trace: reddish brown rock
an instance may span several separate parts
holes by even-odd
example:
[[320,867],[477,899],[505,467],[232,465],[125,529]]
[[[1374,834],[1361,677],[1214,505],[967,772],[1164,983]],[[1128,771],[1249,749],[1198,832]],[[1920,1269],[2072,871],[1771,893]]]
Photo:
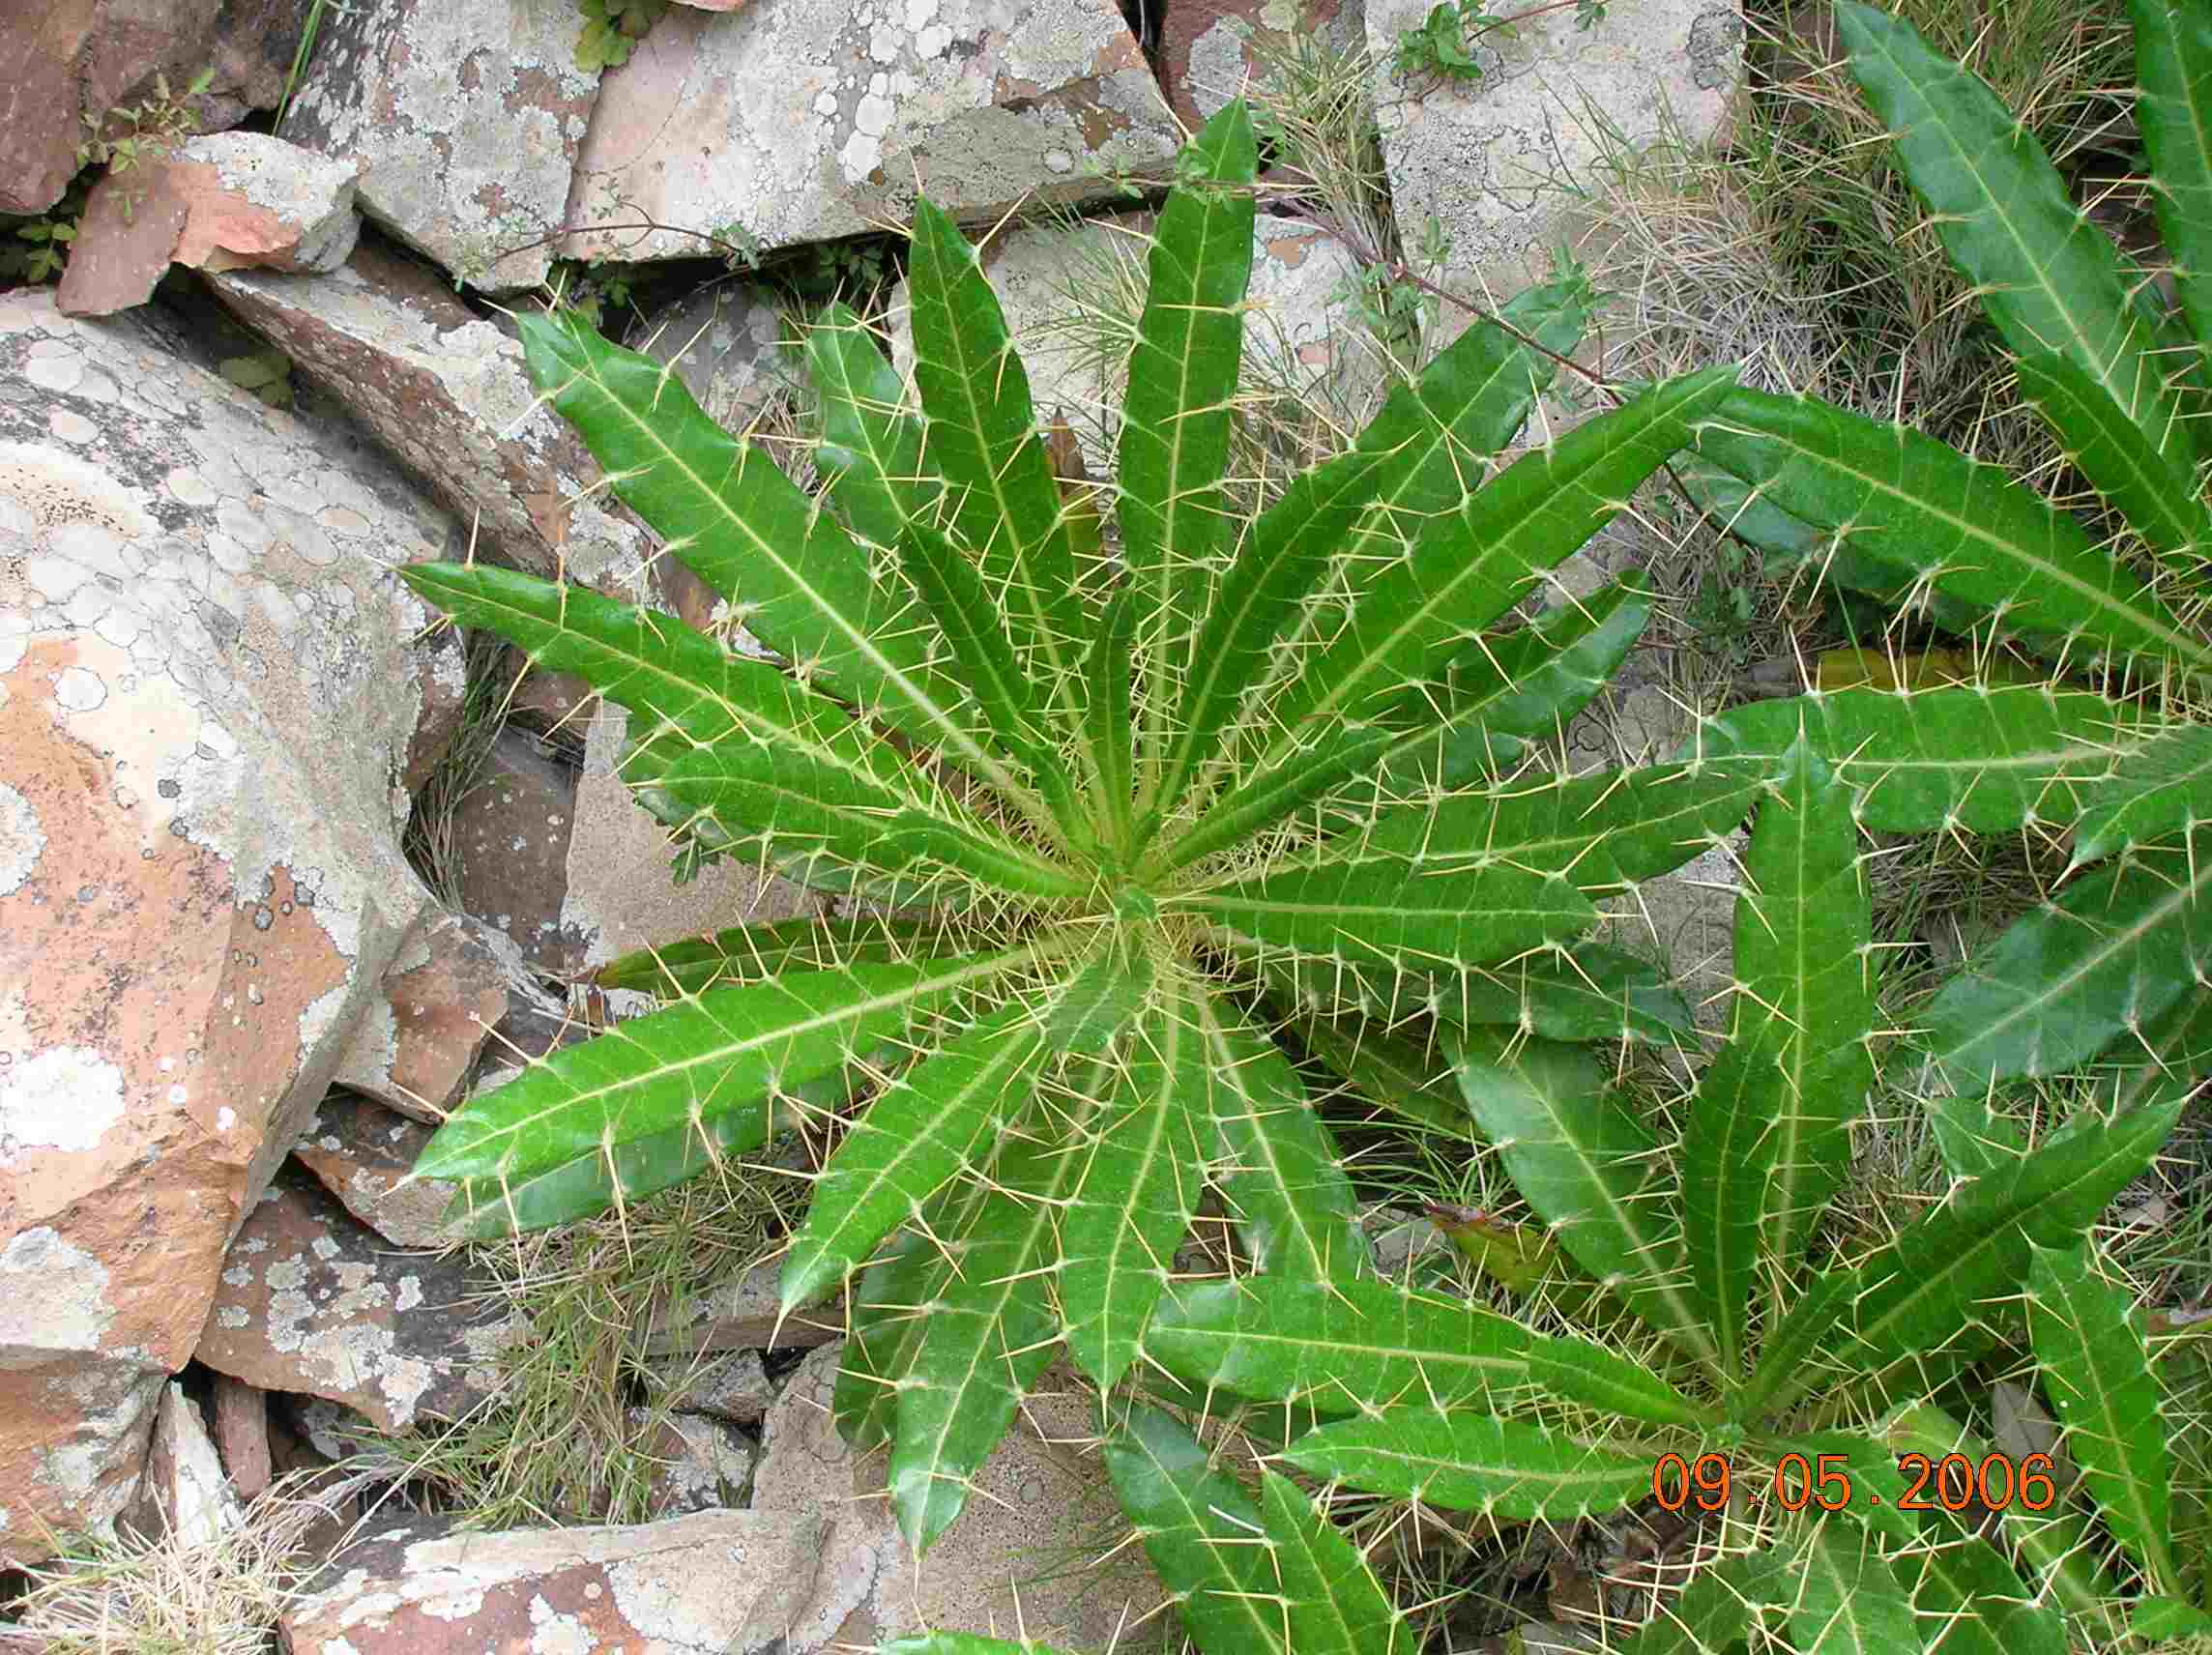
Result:
[[578,784],[576,771],[553,756],[528,732],[511,726],[501,731],[453,814],[451,832],[457,865],[456,897],[462,909],[506,935],[533,965],[550,972],[568,971],[581,960],[574,934],[562,927]]
[[320,1105],[294,1152],[294,1159],[310,1172],[359,1220],[397,1246],[429,1249],[446,1246],[457,1238],[444,1217],[456,1186],[440,1180],[405,1181],[435,1129],[370,1099],[335,1090]]
[[644,1655],[709,1650],[720,1655],[810,1655],[820,1644],[786,1641],[787,1629],[813,1579],[819,1548],[820,1520],[714,1510],[649,1524],[468,1533],[451,1519],[422,1519],[378,1525],[332,1561],[319,1591],[289,1608],[279,1625],[290,1655],[422,1655],[422,1651],[490,1650],[538,1655],[568,1651],[622,1651]]
[[214,1433],[220,1457],[233,1489],[242,1499],[251,1501],[270,1486],[274,1475],[267,1393],[227,1376],[216,1375],[214,1389]]
[[504,934],[468,915],[442,912],[426,915],[402,943],[385,976],[383,1003],[369,1007],[333,1080],[421,1120],[436,1122],[457,1102],[464,1082],[490,1034],[515,1002],[540,999],[516,948]]
[[422,1417],[457,1418],[499,1388],[498,1352],[525,1329],[486,1297],[489,1285],[457,1256],[399,1252],[358,1221],[306,1171],[288,1168],[279,1173],[231,1247],[196,1355],[204,1365],[262,1388],[322,1397],[356,1408],[387,1431],[405,1430]]
[[1270,57],[1294,51],[1301,39],[1316,38],[1341,49],[1360,43],[1364,32],[1360,0],[1166,0],[1159,26],[1157,58],[1163,85],[1179,118],[1194,129],[1253,84],[1266,84],[1270,72]]
[[129,1516],[130,1524],[148,1539],[167,1538],[186,1548],[213,1546],[245,1521],[238,1495],[226,1479],[214,1442],[197,1405],[188,1399],[181,1384],[172,1381],[162,1388],[143,1485]]
[[[182,95],[203,70],[211,76],[206,92],[187,101],[202,132],[220,132],[238,124],[249,110],[278,103],[311,0],[169,0],[152,7],[135,0],[0,0],[0,213],[38,214],[56,202],[78,168],[76,154],[88,117],[99,122],[116,105],[135,105],[155,96],[157,75],[165,75],[173,93]],[[130,130],[110,123],[108,136]]]
[[842,1297],[825,1306],[780,1315],[780,1263],[762,1263],[694,1302],[681,1305],[663,1319],[647,1343],[649,1355],[690,1358],[704,1351],[810,1348],[844,1336],[845,1312]]
[[393,566],[441,547],[451,526],[394,474],[160,349],[131,317],[92,326],[60,316],[47,293],[0,298],[0,1556],[25,1561],[46,1545],[45,1528],[100,1529],[131,1496],[160,1384],[192,1355],[229,1240],[312,1110],[401,938],[430,899],[398,853],[392,777],[421,707],[418,637],[429,614],[391,577]]
[[[548,577],[560,572],[613,596],[676,607],[656,580],[651,537],[635,519],[594,488],[602,474],[574,429],[538,400],[516,339],[462,304],[433,271],[386,247],[364,242],[341,270],[316,280],[252,272],[218,274],[212,286],[231,311],[313,375],[395,453],[423,475],[472,532],[477,556]],[[674,560],[658,559],[673,579]]]

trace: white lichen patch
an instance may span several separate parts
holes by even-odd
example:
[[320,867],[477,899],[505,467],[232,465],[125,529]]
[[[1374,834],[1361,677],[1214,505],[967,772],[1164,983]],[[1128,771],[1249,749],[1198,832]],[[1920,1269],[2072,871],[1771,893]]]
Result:
[[35,871],[47,842],[35,809],[18,790],[0,780],[0,898],[14,894]]
[[15,1054],[0,1072],[0,1165],[12,1164],[27,1152],[43,1150],[78,1151],[92,1150],[124,1117],[126,1106],[125,1076],[102,1053],[80,1047],[55,1047],[33,1053]]
[[108,1297],[110,1272],[101,1261],[65,1239],[52,1228],[39,1227],[18,1232],[0,1252],[0,1352],[16,1350],[91,1351],[98,1350],[116,1315]]

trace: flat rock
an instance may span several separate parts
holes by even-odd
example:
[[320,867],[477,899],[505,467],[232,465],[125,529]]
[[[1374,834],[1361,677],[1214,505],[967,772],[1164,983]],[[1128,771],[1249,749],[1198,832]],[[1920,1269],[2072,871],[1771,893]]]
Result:
[[288,1608],[279,1627],[290,1655],[436,1655],[491,1650],[561,1655],[619,1650],[639,1655],[809,1655],[818,1645],[784,1641],[798,1603],[814,1581],[820,1522],[742,1511],[709,1511],[648,1524],[470,1533],[450,1517],[378,1525],[334,1559],[311,1595]]
[[526,1333],[523,1323],[485,1299],[491,1285],[458,1256],[395,1252],[384,1238],[356,1220],[314,1177],[300,1168],[280,1171],[233,1243],[196,1356],[204,1365],[262,1388],[317,1396],[354,1408],[385,1431],[402,1431],[423,1418],[456,1419],[493,1393],[502,1381],[498,1355],[508,1342]]
[[134,105],[155,95],[157,74],[165,74],[173,92],[181,94],[203,70],[211,76],[206,92],[189,101],[202,133],[223,132],[255,108],[272,108],[280,99],[311,0],[168,0],[157,7],[131,0],[0,0],[0,214],[37,214],[57,202],[79,168],[75,151],[85,136],[84,117],[100,118],[118,105]]
[[628,1419],[636,1433],[640,1450],[656,1461],[649,1494],[649,1514],[655,1519],[742,1506],[750,1488],[757,1459],[756,1444],[733,1425],[718,1419],[684,1413],[666,1415],[655,1422],[649,1409],[630,1409]]
[[648,1355],[690,1359],[703,1352],[811,1348],[843,1338],[846,1311],[841,1297],[829,1304],[796,1311],[787,1317],[780,1314],[780,1262],[771,1261],[750,1267],[706,1295],[676,1307],[658,1325],[648,1342]]
[[1340,51],[1364,42],[1361,0],[1170,0],[1161,12],[1157,56],[1163,84],[1179,117],[1195,129],[1241,92],[1269,86],[1275,78],[1271,60],[1295,52],[1303,42],[1315,41]]
[[152,1437],[144,1485],[130,1516],[131,1526],[147,1539],[165,1539],[182,1548],[211,1548],[245,1522],[238,1494],[229,1484],[213,1438],[197,1405],[188,1398],[181,1383],[170,1381],[162,1388]]
[[320,279],[241,272],[217,275],[211,284],[227,308],[307,370],[395,454],[414,469],[476,536],[477,555],[549,578],[561,572],[610,596],[672,605],[650,575],[652,539],[637,520],[592,489],[602,474],[574,429],[537,399],[518,340],[461,303],[429,269],[384,247],[364,242],[342,268]]
[[388,469],[162,350],[133,317],[94,325],[63,318],[45,293],[0,298],[0,1553],[36,1557],[44,1529],[98,1529],[130,1498],[160,1383],[190,1357],[214,1297],[224,1250],[319,1099],[401,940],[431,900],[397,848],[408,800],[392,785],[423,703],[425,609],[390,577],[394,566],[441,550],[454,526]]
[[227,1376],[217,1375],[214,1386],[214,1433],[221,1463],[239,1498],[252,1501],[271,1485],[274,1473],[267,1393]]
[[[1066,223],[1017,224],[989,239],[979,260],[1003,309],[1011,341],[1027,371],[1033,407],[1040,423],[1063,421],[1076,433],[1087,472],[1093,479],[1111,477],[1125,377],[1127,338],[1113,346],[1098,330],[1071,325],[1071,295],[1122,295],[1131,331],[1149,286],[1148,264],[1152,218],[1148,215],[1121,215]],[[1344,408],[1344,419],[1354,422],[1382,386],[1382,363],[1356,314],[1337,297],[1357,264],[1342,247],[1310,222],[1263,213],[1255,219],[1254,257],[1245,316],[1241,381],[1246,389],[1292,395]],[[902,284],[887,304],[893,363],[912,382],[911,313]]]
[[438,1179],[405,1182],[435,1128],[368,1098],[334,1089],[311,1118],[292,1155],[358,1220],[396,1246],[426,1249],[445,1247],[459,1238],[444,1217],[457,1186]]
[[666,1361],[657,1367],[654,1377],[659,1405],[674,1411],[704,1415],[742,1425],[758,1425],[777,1392],[758,1350],[745,1349],[717,1352],[705,1352],[694,1358]]
[[677,886],[670,871],[673,855],[666,829],[636,801],[617,772],[626,732],[626,712],[601,702],[587,730],[585,766],[576,785],[574,821],[568,847],[566,894],[560,915],[561,932],[576,940],[575,966],[594,966],[642,948],[749,923],[765,923],[814,912],[812,898],[797,886],[776,878],[763,879],[754,866],[731,857],[707,864],[688,885]]
[[1013,8],[989,0],[865,0],[854,7],[822,6],[809,0],[755,0],[721,15],[680,8],[665,15],[623,66],[606,72],[568,201],[565,256],[636,261],[699,256],[702,242],[679,231],[738,231],[765,249],[846,236],[907,219],[917,189],[973,222],[992,222],[1016,206],[1105,200],[1115,169],[1158,174],[1171,162],[1179,138],[1142,52],[1113,0],[1048,0]]
[[[1696,145],[1725,134],[1741,77],[1745,29],[1737,0],[1661,0],[1615,10],[1587,30],[1578,28],[1573,6],[1530,17],[1511,31],[1491,31],[1472,44],[1483,73],[1473,81],[1405,71],[1398,65],[1398,36],[1422,24],[1434,0],[1370,0],[1366,14],[1368,43],[1377,60],[1375,102],[1396,219],[1411,239],[1433,215],[1450,239],[1447,287],[1488,309],[1548,276],[1547,258],[1566,230],[1577,191],[1602,182],[1604,156],[1621,143],[1643,146],[1663,135]],[[1443,337],[1457,336],[1470,318],[1448,305],[1439,322]]]
[[283,127],[286,138],[361,167],[361,208],[390,232],[483,292],[502,292],[538,285],[550,268],[552,245],[597,88],[597,75],[575,68],[578,13],[565,0],[388,0],[382,4],[334,8],[325,15],[311,61]]
[[1172,1616],[1154,1616],[1167,1593],[1135,1548],[1123,1547],[1104,1565],[1098,1558],[1127,1531],[1100,1460],[1081,1446],[1096,1436],[1095,1398],[1076,1380],[1060,1386],[1058,1369],[1025,1401],[1008,1434],[978,1472],[964,1512],[917,1562],[900,1535],[886,1492],[887,1451],[858,1455],[841,1439],[829,1409],[842,1346],[827,1346],[804,1358],[768,1416],[753,1500],[756,1513],[822,1514],[827,1523],[814,1588],[795,1625],[792,1647],[861,1647],[926,1628],[1024,1636],[1070,1649],[1146,1651],[1163,1647]]
[[719,279],[664,307],[632,331],[631,346],[673,367],[703,410],[729,430],[742,431],[798,378],[785,357],[783,313],[771,291],[742,281]]
[[470,788],[454,808],[451,827],[458,904],[510,940],[532,965],[551,973],[571,970],[577,961],[580,933],[562,927],[580,789],[577,772],[527,731],[510,724],[498,732]]
[[517,1003],[553,1007],[554,1002],[534,983],[519,950],[507,934],[468,915],[443,912],[425,915],[402,943],[384,978],[382,1002],[368,1007],[333,1080],[420,1119],[437,1121],[457,1103],[464,1083],[492,1031]]

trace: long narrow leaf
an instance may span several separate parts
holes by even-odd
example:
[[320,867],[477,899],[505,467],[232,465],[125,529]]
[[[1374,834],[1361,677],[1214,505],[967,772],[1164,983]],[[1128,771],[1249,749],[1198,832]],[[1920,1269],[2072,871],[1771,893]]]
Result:
[[2174,1589],[2179,1582],[2171,1532],[2171,1466],[2158,1383],[2152,1374],[2141,1331],[2132,1313],[2132,1296],[2092,1275],[2083,1246],[2035,1249],[2028,1284],[2029,1331],[2046,1387],[2066,1433],[2065,1440],[2114,1536],[2156,1592]]
[[1831,1518],[1815,1525],[1805,1546],[1800,1589],[1789,1618],[1794,1647],[1804,1655],[1921,1655],[1909,1600],[1869,1532]]
[[1617,1510],[1652,1488],[1652,1458],[1584,1444],[1536,1425],[1474,1414],[1446,1414],[1407,1407],[1375,1418],[1329,1424],[1295,1439],[1281,1457],[1309,1473],[1395,1497],[1415,1498],[1445,1509],[1478,1511],[1499,1520],[1560,1522]]
[[2184,724],[2166,731],[2121,756],[2094,802],[2076,825],[2074,864],[2082,866],[2143,842],[2212,820],[2212,724]]
[[2212,831],[2198,831],[2186,848],[2153,848],[2088,875],[2067,887],[2056,902],[2030,912],[1969,960],[1938,995],[1925,1015],[1929,1049],[1962,1088],[1980,1089],[2001,1079],[2060,1072],[2095,1056],[2131,1030],[2156,1018],[2212,969]]
[[1472,1115],[1502,1155],[1516,1186],[1574,1259],[1600,1281],[1611,1282],[1645,1321],[1710,1368],[1719,1356],[1703,1303],[1692,1285],[1674,1194],[1659,1172],[1657,1141],[1606,1086],[1606,1073],[1585,1050],[1532,1040],[1505,1041],[1488,1031],[1470,1030],[1459,1033],[1457,1059],[1462,1088]]
[[1924,1549],[1899,1564],[1912,1583],[1912,1605],[1927,1645],[1946,1655],[2066,1655],[2067,1641],[2063,1620],[2052,1606],[2027,1602],[2028,1591],[2004,1556],[1984,1538],[1967,1536]]
[[1147,806],[1153,804],[1164,754],[1165,720],[1179,692],[1216,553],[1228,528],[1229,502],[1223,490],[1244,324],[1241,308],[1250,276],[1256,204],[1250,189],[1259,157],[1247,105],[1236,98],[1210,119],[1180,156],[1180,186],[1163,209],[1150,245],[1147,297],[1130,358],[1119,449],[1120,518],[1125,562],[1141,606],[1138,640],[1148,662],[1144,740]]
[[1262,1518],[1288,1611],[1290,1641],[1300,1655],[1390,1655],[1413,1649],[1415,1636],[1354,1547],[1294,1482],[1271,1471],[1262,1473]]
[[742,985],[791,972],[833,969],[846,965],[909,963],[927,948],[926,934],[918,923],[872,915],[842,920],[806,916],[760,925],[740,926],[632,952],[601,966],[591,976],[598,987],[643,992],[673,1000],[718,986]]
[[2212,350],[2212,17],[2191,0],[2132,0],[2139,94],[2134,109],[2156,182],[2153,200],[2165,248],[2173,260],[2178,297],[2200,349]]
[[1835,19],[1854,75],[1890,131],[1902,170],[1931,211],[1938,236],[2016,356],[2056,351],[2076,362],[2157,446],[2190,458],[2196,450],[2155,353],[2155,330],[2134,305],[2114,247],[2096,223],[2077,210],[2065,184],[2029,127],[1968,70],[1930,48],[1908,22],[1853,0],[1839,0]]
[[904,386],[875,337],[846,305],[834,302],[806,333],[806,355],[822,423],[822,435],[812,454],[829,482],[824,495],[856,532],[885,548],[895,547],[908,522],[917,519],[934,526],[944,491],[943,480],[922,467],[922,423],[904,409]]

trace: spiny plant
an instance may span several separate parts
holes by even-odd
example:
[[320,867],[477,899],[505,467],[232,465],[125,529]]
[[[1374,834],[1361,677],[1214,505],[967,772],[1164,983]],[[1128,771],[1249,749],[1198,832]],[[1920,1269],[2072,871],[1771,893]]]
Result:
[[[2203,833],[2212,818],[2212,727],[2201,718],[2212,655],[2204,631],[2212,537],[2201,438],[2212,309],[2212,2],[2134,0],[2138,115],[2178,303],[2170,314],[2154,285],[2074,203],[2036,138],[1977,76],[1929,47],[1906,22],[1848,0],[1835,11],[1852,72],[1894,138],[1898,161],[2011,357],[2018,383],[2094,498],[2074,510],[1931,438],[1813,400],[1732,389],[1699,427],[1697,485],[1734,531],[1785,564],[1901,605],[1907,616],[2046,657],[2055,679],[2101,684],[2110,699],[2074,687],[2053,692],[2082,719],[2061,742],[2110,754],[2113,774],[2073,822],[2072,864],[2064,887],[1978,952],[1925,1011],[1925,1043],[1937,1067],[1932,1116],[1952,1171],[1972,1176],[2018,1155],[2026,1142],[2018,1123],[1988,1104],[2013,1080],[2061,1073],[2107,1053],[2135,1054],[2151,1074],[2182,1081],[2206,1073],[2212,931],[2201,897],[2212,873]],[[1769,750],[1792,732],[1763,709],[1702,731],[1702,751]],[[1848,763],[1858,711],[1836,696],[1813,736],[1831,763]],[[1977,801],[1963,801],[1956,826],[1977,830]]]
[[[2175,1094],[2083,1113],[2034,1151],[1960,1185],[1868,1246],[1816,1234],[1850,1166],[1850,1129],[1876,1088],[1877,981],[1859,822],[1897,805],[1831,769],[1801,729],[1764,776],[1736,908],[1731,1036],[1679,1107],[1679,1142],[1666,1143],[1587,1047],[1469,1027],[1448,1038],[1464,1103],[1572,1269],[1541,1284],[1493,1262],[1499,1285],[1540,1292],[1515,1316],[1371,1280],[1319,1284],[1267,1276],[1172,1288],[1144,1341],[1148,1360],[1181,1383],[1184,1407],[1214,1410],[1230,1400],[1282,1408],[1281,1463],[1330,1483],[1502,1522],[1570,1522],[1649,1499],[1729,1515],[1720,1553],[1632,1640],[1636,1652],[1724,1650],[1780,1612],[1773,1636],[1800,1650],[1921,1651],[1936,1635],[1993,1650],[2031,1631],[2040,1647],[2063,1647],[2056,1611],[2022,1604],[2028,1592],[1980,1542],[1942,1531],[1877,1422],[1890,1409],[1934,1396],[1965,1375],[2010,1333],[2041,1248],[2072,1247],[2118,1190],[2150,1165],[2183,1107]],[[1239,1543],[1237,1517],[1199,1519],[1211,1550],[1200,1590],[1223,1600],[1266,1596],[1273,1558]],[[1358,1629],[1346,1648],[1376,1652],[1412,1647],[1370,1580],[1335,1575],[1322,1603]]]
[[[2049,1602],[2082,1640],[2107,1640],[2126,1632],[2147,1643],[2212,1638],[2212,1528],[2205,1502],[2212,1486],[2185,1487],[2178,1472],[2203,1471],[2179,1445],[2186,1435],[2184,1411],[2202,1405],[2203,1343],[2166,1331],[2161,1351],[2130,1292],[2100,1276],[2092,1244],[2034,1249],[2026,1287],[2027,1322],[2042,1391],[2064,1427],[2063,1445],[2080,1472],[2076,1495],[2027,1501],[2000,1496],[1996,1485],[2011,1467],[1985,1440],[1932,1403],[1902,1410],[1886,1425],[1891,1446],[1937,1466],[1948,1480],[1939,1499],[1949,1516],[1938,1521],[1991,1596],[2034,1595]],[[1967,1538],[1960,1513],[1984,1503],[1998,1509],[1998,1541],[2019,1559],[2019,1570],[1986,1541]],[[2092,1518],[2110,1539],[2100,1547]],[[2137,1589],[2122,1590],[2123,1573]]]
[[[816,1302],[859,1273],[835,1410],[855,1441],[890,1441],[890,1492],[917,1551],[949,1524],[1024,1393],[1060,1350],[1102,1387],[1128,1378],[1202,1193],[1218,1191],[1251,1267],[1295,1282],[1349,1282],[1366,1265],[1348,1176],[1260,997],[1307,998],[1350,1018],[1450,1001],[1457,1016],[1593,1038],[1647,1025],[1650,972],[1572,944],[1598,915],[1591,897],[1673,868],[1741,819],[1758,788],[1748,765],[1499,785],[1494,769],[1589,699],[1635,637],[1648,605],[1632,581],[1507,631],[1509,612],[1612,516],[1727,391],[1725,370],[1662,383],[1489,475],[1588,313],[1578,283],[1537,288],[1445,349],[1351,445],[1246,517],[1226,476],[1253,236],[1255,137],[1239,102],[1195,138],[1159,222],[1126,389],[1111,549],[1094,508],[1059,491],[997,300],[950,217],[917,205],[909,262],[918,417],[874,337],[833,305],[805,341],[820,406],[820,500],[803,493],[753,444],[715,427],[668,370],[557,314],[522,323],[531,370],[633,507],[776,658],[750,657],[668,617],[491,566],[415,566],[403,577],[460,622],[504,635],[542,667],[581,674],[632,720],[624,776],[693,860],[731,857],[839,896],[843,916],[734,929],[614,965],[600,982],[657,993],[663,1007],[547,1058],[445,1123],[416,1172],[461,1182],[457,1216],[482,1234],[552,1225],[674,1184],[811,1112],[842,1129],[783,1266],[786,1310]],[[1181,1452],[1129,1427],[1109,1453],[1169,1469],[1123,1492],[1141,1511],[1206,1486]],[[1262,1523],[1338,1565],[1338,1539],[1299,1494],[1271,1484]],[[1350,1023],[1331,1026],[1354,1053],[1385,1054]]]

